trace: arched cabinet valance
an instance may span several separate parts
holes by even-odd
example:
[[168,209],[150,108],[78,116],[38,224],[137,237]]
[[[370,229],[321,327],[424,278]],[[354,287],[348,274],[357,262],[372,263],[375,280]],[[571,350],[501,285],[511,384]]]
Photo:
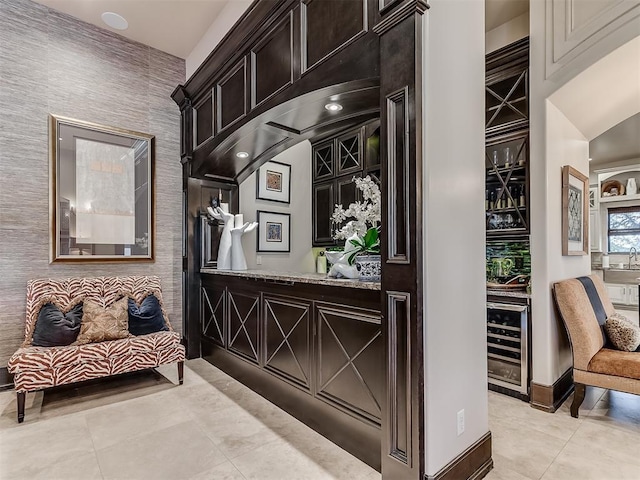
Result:
[[[316,0],[294,1],[267,1],[255,2],[246,14],[189,80],[174,91],[173,97],[183,110],[182,134],[184,141],[183,159],[190,164],[190,176],[233,183],[242,181],[268,159],[296,143],[360,124],[379,115],[379,37],[370,29],[379,16],[374,2],[363,0],[331,1]],[[338,102],[344,107],[338,112],[330,112],[323,107],[329,102]],[[249,153],[248,157],[240,159],[235,155],[240,151]]]

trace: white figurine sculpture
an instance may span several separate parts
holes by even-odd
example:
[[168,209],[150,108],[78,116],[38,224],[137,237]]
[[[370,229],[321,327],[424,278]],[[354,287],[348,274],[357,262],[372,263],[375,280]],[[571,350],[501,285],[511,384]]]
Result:
[[224,223],[224,227],[221,235],[217,260],[217,268],[221,270],[231,270],[231,259],[232,239],[231,232],[234,227],[234,215],[224,211],[219,207],[214,208],[210,207],[206,207],[208,212],[214,219]]
[[258,226],[258,222],[250,222],[242,223],[243,219],[242,214],[235,215],[234,227],[231,231],[232,240],[231,249],[231,269],[235,271],[242,270],[247,270],[247,265],[245,255],[242,246],[242,235],[252,231]]
[[328,277],[335,278],[339,278],[343,277],[351,279],[359,279],[359,273],[355,265],[349,265],[348,258],[357,248],[352,244],[350,240],[359,238],[357,234],[354,234],[346,240],[344,251],[334,252],[328,251],[324,253],[332,264],[330,271],[329,269]]
[[217,260],[217,268],[221,270],[247,270],[247,265],[246,260],[242,246],[241,238],[243,234],[253,230],[258,226],[258,222],[247,222],[243,224],[243,214],[234,215],[225,211],[220,207],[213,208],[207,206],[207,211],[212,218],[224,223],[224,227],[221,235]]

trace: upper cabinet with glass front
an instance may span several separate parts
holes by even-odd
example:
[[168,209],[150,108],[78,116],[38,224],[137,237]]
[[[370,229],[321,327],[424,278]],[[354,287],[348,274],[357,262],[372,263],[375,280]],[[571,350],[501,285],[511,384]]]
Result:
[[486,145],[485,154],[486,186],[485,195],[486,229],[488,237],[498,237],[529,234],[529,110],[528,85],[529,41],[525,38],[486,55]]
[[333,233],[340,226],[333,224],[331,216],[337,203],[346,209],[351,203],[361,199],[353,179],[370,175],[378,184],[380,180],[380,155],[379,151],[380,133],[380,123],[377,119],[364,125],[313,143],[312,154],[313,161],[312,200],[313,246],[333,246],[338,243],[333,238]]
[[529,159],[528,132],[524,131],[495,137],[486,141],[485,157],[486,177],[485,203],[487,236],[493,236],[507,234],[525,233],[529,232],[529,190],[528,163]]

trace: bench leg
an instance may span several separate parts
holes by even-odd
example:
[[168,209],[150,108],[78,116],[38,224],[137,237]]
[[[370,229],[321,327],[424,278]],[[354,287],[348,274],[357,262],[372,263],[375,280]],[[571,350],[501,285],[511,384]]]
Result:
[[184,384],[183,383],[184,365],[184,361],[181,361],[177,363],[178,373],[178,380],[180,385]]
[[570,409],[571,417],[578,418],[579,408],[583,401],[584,401],[586,388],[584,384],[575,383],[574,392],[574,396],[572,404]]
[[17,392],[17,417],[18,423],[22,423],[24,419],[25,402],[26,396],[26,392]]

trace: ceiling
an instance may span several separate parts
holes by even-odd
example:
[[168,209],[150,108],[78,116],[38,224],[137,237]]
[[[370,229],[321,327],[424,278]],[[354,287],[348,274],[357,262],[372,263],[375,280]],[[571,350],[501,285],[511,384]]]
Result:
[[[110,31],[185,59],[191,52],[227,3],[235,0],[33,0],[39,3]],[[564,111],[575,111],[571,118],[581,119],[580,129],[591,139],[590,145],[591,167],[634,158],[640,158],[640,114],[633,115],[603,133],[603,129],[614,120],[610,112],[594,112],[592,102],[584,102],[584,91],[596,92],[603,98],[596,103],[616,111],[619,116],[621,110],[637,107],[637,95],[630,98],[616,98],[627,88],[603,88],[607,85],[634,82],[639,78],[640,42],[631,42],[625,47],[632,52],[618,52],[591,69],[599,71],[584,76],[591,85],[587,87],[574,84],[564,90],[565,95],[555,95],[555,102]],[[529,0],[485,0],[485,32],[529,11]],[[108,11],[115,12],[125,17],[130,27],[123,31],[113,29],[102,22],[101,14]]]
[[485,0],[485,31],[489,31],[508,21],[521,15],[529,11],[529,0]]
[[640,158],[640,36],[615,50],[589,67],[552,94],[549,98],[590,142],[590,169],[601,168],[609,163]]
[[[184,59],[189,55],[227,3],[235,0],[33,0],[38,3],[70,15],[84,21],[114,32],[130,39],[169,53]],[[529,7],[529,0],[486,0],[485,31],[488,31],[528,11]],[[102,20],[100,15],[105,12],[113,12],[123,16],[129,23],[129,28],[123,31],[110,28]]]
[[635,159],[637,163],[640,163],[640,112],[618,124],[592,140],[589,144],[589,154],[592,159],[590,163],[590,168],[601,166],[614,162],[619,162],[630,159]]
[[[124,36],[133,40],[185,59],[193,49],[228,2],[232,0],[40,0],[33,1]],[[115,12],[124,17],[129,23],[128,29],[123,31],[108,27],[101,19],[102,12]]]

